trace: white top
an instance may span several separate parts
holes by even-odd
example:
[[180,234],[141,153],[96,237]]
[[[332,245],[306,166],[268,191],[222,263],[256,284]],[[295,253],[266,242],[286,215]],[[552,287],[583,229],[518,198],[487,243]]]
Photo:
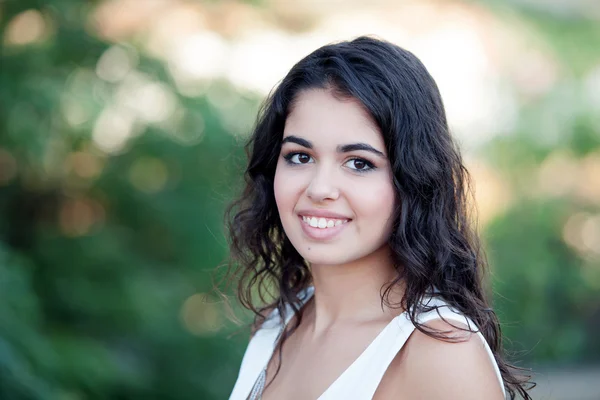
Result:
[[[366,400],[372,398],[386,370],[391,362],[415,329],[406,312],[403,312],[392,320],[378,335],[363,352],[327,389],[317,400],[336,400],[347,399]],[[273,353],[281,327],[281,321],[276,308],[251,339],[242,361],[240,371],[229,400],[246,400],[259,376],[266,367]],[[465,324],[472,330],[477,330],[477,336],[481,338],[487,353],[493,365],[504,396],[506,396],[505,390],[499,369],[487,342],[471,320],[453,309],[441,299],[437,298],[430,298],[423,304],[429,307],[438,305],[438,309],[418,315],[418,321],[422,324],[434,320],[443,318]],[[299,295],[301,306],[313,296],[314,286],[310,286]],[[286,308],[285,326],[290,321],[293,315],[292,307],[288,304]]]

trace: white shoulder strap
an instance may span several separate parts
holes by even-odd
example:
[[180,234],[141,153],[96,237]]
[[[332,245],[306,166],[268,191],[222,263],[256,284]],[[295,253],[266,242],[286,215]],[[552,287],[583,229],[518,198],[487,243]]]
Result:
[[245,400],[260,373],[271,357],[274,344],[280,330],[278,326],[262,326],[254,335],[250,341],[243,357],[237,380],[229,399],[232,400]]
[[[274,348],[282,326],[282,322],[277,309],[274,309],[260,328],[256,332],[250,341],[243,357],[237,380],[230,396],[229,400],[246,400],[256,381],[262,371],[267,365],[273,353]],[[300,306],[310,299],[315,289],[311,286],[300,294]],[[293,310],[291,305],[287,304],[284,326],[289,322],[293,315]]]

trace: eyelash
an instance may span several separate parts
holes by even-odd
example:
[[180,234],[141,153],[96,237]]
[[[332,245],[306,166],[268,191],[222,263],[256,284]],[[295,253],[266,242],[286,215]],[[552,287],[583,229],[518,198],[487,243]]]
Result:
[[[373,171],[377,168],[373,163],[363,158],[357,157],[353,157],[346,162],[353,161],[360,161],[364,163],[369,168],[363,169],[359,169],[349,168],[352,170],[359,173],[365,173]],[[307,153],[299,152],[290,152],[283,156],[287,164],[292,166],[305,164],[303,163],[296,163],[291,161],[292,158],[297,155],[306,155],[310,157]]]

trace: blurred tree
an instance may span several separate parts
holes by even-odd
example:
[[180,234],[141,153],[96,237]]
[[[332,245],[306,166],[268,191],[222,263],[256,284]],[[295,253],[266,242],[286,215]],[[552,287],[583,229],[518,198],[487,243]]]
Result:
[[[239,177],[240,149],[231,126],[223,117],[226,113],[241,118],[234,107],[255,110],[257,99],[235,90],[225,82],[212,82],[204,95],[189,99],[177,93],[162,62],[139,53],[131,45],[107,43],[95,37],[87,22],[96,2],[66,1],[16,1],[0,3],[0,39],[4,43],[0,63],[0,296],[0,399],[209,399],[226,397],[232,387],[247,335],[226,339],[223,334],[231,330],[222,305],[211,293],[210,271],[227,256],[222,227],[223,208]],[[100,59],[111,52],[137,60],[135,68],[114,79],[116,61],[103,70]],[[211,97],[228,96],[237,99],[231,109],[221,110]]]
[[487,248],[494,273],[494,289],[498,311],[509,341],[506,346],[530,363],[549,364],[599,363],[600,347],[596,338],[600,335],[600,117],[600,104],[594,90],[594,82],[600,82],[600,26],[593,15],[583,12],[584,2],[576,2],[549,7],[512,3],[510,7],[497,1],[485,1],[499,14],[513,18],[517,10],[521,23],[526,26],[558,63],[556,81],[547,92],[533,96],[524,94],[519,98],[520,119],[513,133],[489,142],[483,153],[510,184],[514,203],[486,227]]

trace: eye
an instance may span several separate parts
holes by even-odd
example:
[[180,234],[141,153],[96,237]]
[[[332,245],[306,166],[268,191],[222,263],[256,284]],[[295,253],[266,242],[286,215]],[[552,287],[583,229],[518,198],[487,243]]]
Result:
[[375,166],[370,162],[364,159],[360,158],[354,158],[347,161],[346,164],[349,165],[350,169],[354,170],[358,172],[367,172],[375,169]]
[[312,159],[308,154],[304,153],[297,152],[293,152],[285,155],[284,158],[289,164],[309,164]]

